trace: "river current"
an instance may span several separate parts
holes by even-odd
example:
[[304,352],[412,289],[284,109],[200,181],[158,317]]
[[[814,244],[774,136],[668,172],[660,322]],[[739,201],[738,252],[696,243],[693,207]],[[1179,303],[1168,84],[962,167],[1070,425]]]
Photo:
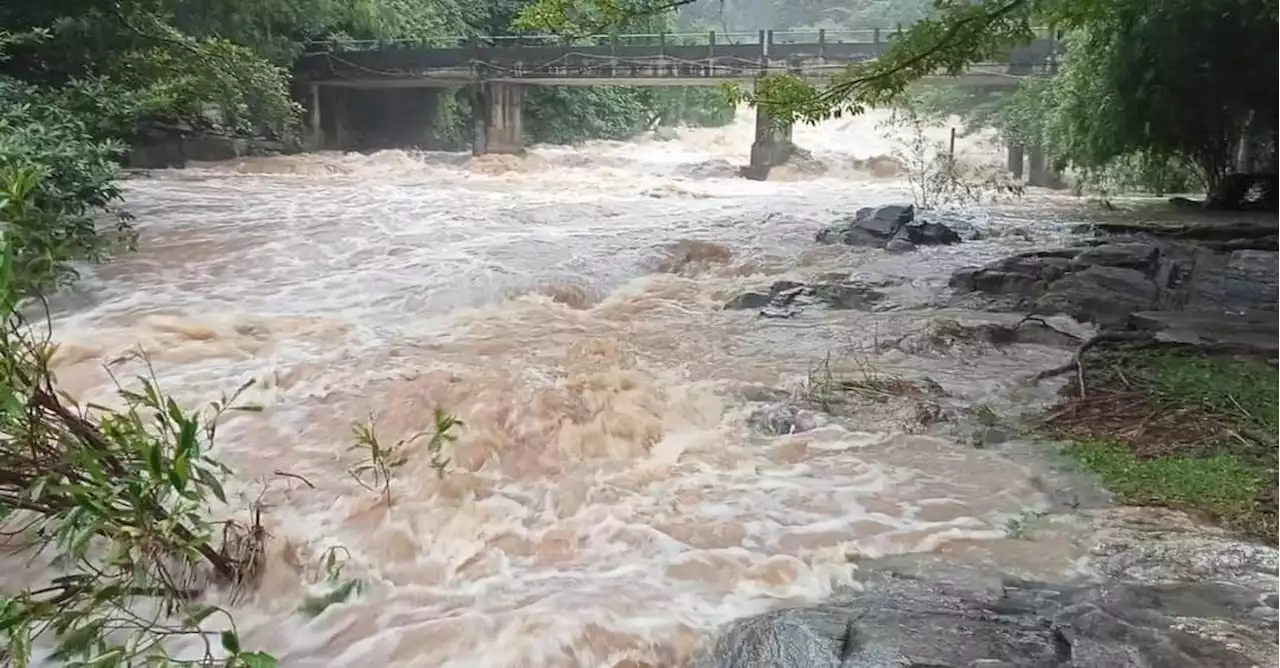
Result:
[[[1051,389],[1029,390],[1020,381],[1063,360],[1064,350],[1030,345],[960,353],[880,345],[917,334],[938,318],[988,317],[943,308],[949,271],[1061,237],[1083,204],[1067,196],[1031,191],[1021,202],[963,212],[987,233],[984,239],[902,255],[815,244],[814,232],[861,207],[909,199],[904,179],[858,161],[892,152],[902,136],[884,135],[881,113],[796,129],[796,141],[828,169],[821,175],[785,166],[764,183],[735,177],[749,150],[753,116],[746,112],[729,128],[683,130],[675,141],[594,142],[580,147],[539,147],[522,157],[379,152],[262,158],[140,175],[127,181],[128,206],[141,230],[140,251],[91,269],[75,292],[55,303],[59,381],[80,401],[107,401],[114,390],[102,364],[139,345],[148,352],[163,388],[194,407],[254,378],[246,399],[263,405],[262,414],[236,416],[223,427],[214,453],[235,469],[228,515],[241,516],[259,499],[272,537],[265,579],[255,596],[232,607],[245,645],[271,652],[286,666],[675,666],[719,624],[782,604],[822,599],[858,583],[858,559],[917,552],[1061,574],[1075,568],[1073,540],[1046,546],[1007,538],[1008,520],[1049,503],[1033,465],[947,437],[918,433],[888,412],[850,421],[810,415],[814,429],[787,436],[764,436],[747,423],[755,397],[794,389],[828,355],[942,385],[952,406],[1045,401]],[[391,505],[353,480],[352,425],[371,419],[386,443],[430,427],[437,406],[464,420],[443,478],[417,450],[396,476]],[[884,282],[893,304],[876,312],[814,310],[789,320],[721,308],[733,295],[783,279],[807,280],[834,272]],[[343,575],[363,581],[362,593],[312,619],[295,612],[306,596],[320,590],[318,567],[331,547],[346,560]],[[960,139],[964,159],[1000,162],[1000,153],[985,135]]]

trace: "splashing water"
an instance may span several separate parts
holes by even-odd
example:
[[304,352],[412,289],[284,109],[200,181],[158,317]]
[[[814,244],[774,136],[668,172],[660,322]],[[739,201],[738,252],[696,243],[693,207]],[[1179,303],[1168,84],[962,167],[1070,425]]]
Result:
[[[272,652],[287,666],[679,666],[699,640],[721,623],[788,601],[818,600],[857,582],[856,557],[936,550],[956,552],[1002,537],[1005,518],[1045,502],[1031,470],[994,454],[912,431],[891,415],[869,414],[859,424],[815,417],[817,429],[780,438],[755,434],[745,419],[753,397],[768,387],[786,392],[832,349],[859,348],[894,374],[929,377],[968,402],[1009,393],[1016,377],[1053,364],[1056,352],[1035,347],[957,358],[879,350],[876,343],[917,332],[935,316],[949,270],[1030,244],[1012,237],[923,250],[911,256],[815,245],[814,231],[858,207],[902,200],[905,185],[868,161],[893,151],[871,115],[796,129],[796,141],[827,167],[822,175],[779,169],[779,180],[761,183],[732,178],[750,148],[751,114],[741,114],[737,124],[721,130],[685,130],[678,141],[593,142],[577,148],[539,147],[526,157],[331,153],[252,159],[148,176],[128,182],[129,205],[141,224],[141,250],[101,267],[58,307],[59,379],[78,399],[103,401],[113,391],[101,364],[137,344],[148,350],[165,389],[194,404],[253,377],[264,412],[229,422],[216,452],[238,472],[229,490],[239,513],[261,495],[274,553],[258,597],[234,609],[245,645]],[[777,280],[851,271],[887,279],[899,308],[877,313],[841,310],[776,321],[720,307],[736,293]],[[387,441],[429,427],[437,406],[465,420],[449,475],[437,480],[426,453],[413,457],[396,481],[392,508],[351,479],[350,425],[371,415]],[[351,555],[344,573],[365,582],[363,594],[312,619],[296,613],[325,550],[335,545]],[[1037,195],[1018,208],[973,212],[992,229],[1057,217],[1062,205]],[[963,156],[994,161],[987,138],[962,142]],[[1035,235],[1057,234],[1057,226],[1039,225]],[[313,488],[274,472],[304,477]]]

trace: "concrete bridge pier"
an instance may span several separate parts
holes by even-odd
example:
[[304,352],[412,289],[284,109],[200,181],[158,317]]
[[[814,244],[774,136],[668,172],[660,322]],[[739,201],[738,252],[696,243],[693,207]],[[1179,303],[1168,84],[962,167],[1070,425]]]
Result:
[[1013,178],[1023,180],[1025,163],[1026,184],[1030,186],[1057,189],[1064,187],[1063,182],[1046,158],[1045,152],[1042,146],[1032,146],[1028,149],[1018,145],[1012,145],[1007,148],[1007,169]]
[[492,153],[503,154],[517,154],[523,152],[522,106],[524,95],[523,85],[490,82],[481,84],[477,87],[473,144],[473,155],[478,156]]
[[1028,176],[1027,183],[1031,186],[1058,189],[1063,187],[1062,181],[1046,159],[1045,152],[1042,146],[1032,146],[1028,153]]
[[751,149],[749,165],[742,170],[742,176],[754,180],[765,180],[772,168],[786,163],[795,151],[795,146],[792,142],[792,127],[778,122],[762,110],[756,109],[755,137]]
[[1017,145],[1011,145],[1007,147],[1007,170],[1014,179],[1022,179],[1024,174],[1024,147]]

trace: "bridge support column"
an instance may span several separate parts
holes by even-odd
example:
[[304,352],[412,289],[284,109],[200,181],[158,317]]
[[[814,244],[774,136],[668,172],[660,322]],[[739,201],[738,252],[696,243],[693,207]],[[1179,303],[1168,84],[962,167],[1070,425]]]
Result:
[[324,145],[323,119],[321,113],[321,91],[319,83],[310,83],[309,114],[309,150],[319,151],[323,149]]
[[1057,189],[1063,187],[1060,179],[1046,160],[1045,152],[1042,146],[1034,146],[1029,149],[1028,162],[1028,176],[1027,183],[1031,186]]
[[1019,145],[1010,145],[1007,149],[1007,170],[1014,179],[1022,179],[1024,172],[1024,148]]
[[742,176],[754,180],[765,180],[772,168],[786,163],[792,156],[796,148],[792,141],[792,126],[780,124],[763,111],[757,109],[756,114],[755,136],[751,149],[749,165],[742,170]]
[[479,156],[491,153],[506,154],[514,154],[523,152],[522,106],[524,94],[524,86],[501,83],[487,83],[481,85],[478,90],[473,143],[473,155]]

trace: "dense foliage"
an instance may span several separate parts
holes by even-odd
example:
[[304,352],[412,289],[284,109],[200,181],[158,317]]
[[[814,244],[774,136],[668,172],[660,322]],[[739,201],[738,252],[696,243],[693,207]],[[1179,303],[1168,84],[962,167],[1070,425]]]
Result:
[[761,29],[771,30],[844,29],[888,29],[913,23],[929,16],[932,10],[932,2],[927,0],[804,0],[789,2],[780,2],[776,0],[732,0],[710,1],[703,0],[682,6],[678,14],[678,25],[684,30],[714,30],[728,32],[754,32]]
[[[226,502],[220,481],[227,469],[207,456],[221,412],[243,408],[228,396],[207,413],[186,411],[160,393],[153,376],[140,377],[137,390],[120,388],[121,409],[95,408],[90,414],[69,402],[55,385],[50,367],[55,348],[47,328],[31,325],[20,307],[24,285],[13,238],[46,221],[39,203],[51,201],[44,175],[34,169],[10,168],[0,173],[0,214],[6,224],[0,239],[0,520],[6,548],[33,564],[57,568],[57,577],[32,577],[27,589],[0,593],[0,659],[6,665],[27,666],[43,654],[57,662],[99,666],[168,665],[173,657],[197,663],[213,657],[240,668],[275,665],[270,657],[242,649],[233,626],[224,614],[220,629],[209,630],[218,609],[197,601],[210,583],[237,587],[252,583],[259,569],[264,532],[254,519],[217,526],[208,517],[211,502]],[[172,657],[167,641],[187,636],[204,640],[194,656]]]

